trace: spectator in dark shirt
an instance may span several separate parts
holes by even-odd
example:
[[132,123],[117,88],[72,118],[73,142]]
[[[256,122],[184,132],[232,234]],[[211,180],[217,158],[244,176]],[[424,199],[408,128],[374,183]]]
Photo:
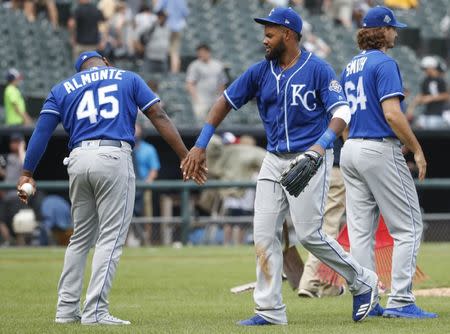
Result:
[[101,36],[99,30],[99,23],[105,20],[102,13],[96,6],[92,4],[90,0],[78,0],[79,4],[75,9],[73,14],[68,23],[68,27],[72,35],[73,57],[76,59],[81,52],[92,50],[97,50],[101,49]]
[[421,67],[426,76],[423,81],[421,87],[421,93],[415,97],[413,101],[408,108],[407,115],[410,120],[414,118],[415,114],[415,110],[417,106],[424,105],[424,112],[418,116],[415,125],[422,128],[435,128],[446,127],[449,125],[442,116],[447,113],[448,113],[450,108],[448,104],[450,97],[447,86],[447,84],[443,76],[446,70],[446,65],[436,57],[430,56],[425,56],[421,62]]

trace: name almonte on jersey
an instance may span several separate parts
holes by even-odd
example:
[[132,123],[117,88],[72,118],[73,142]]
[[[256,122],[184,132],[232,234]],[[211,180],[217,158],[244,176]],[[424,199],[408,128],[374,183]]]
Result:
[[122,74],[126,71],[113,68],[106,68],[97,71],[81,72],[80,77],[73,77],[69,80],[63,82],[63,85],[67,93],[68,94],[91,83],[101,80],[122,80]]
[[93,67],[78,73],[54,86],[44,103],[41,114],[49,114],[59,118],[64,128],[70,134],[69,149],[80,141],[92,139],[111,139],[122,140],[134,145],[134,126],[137,115],[138,109],[145,111],[160,100],[140,76],[133,72],[105,66],[106,67]]

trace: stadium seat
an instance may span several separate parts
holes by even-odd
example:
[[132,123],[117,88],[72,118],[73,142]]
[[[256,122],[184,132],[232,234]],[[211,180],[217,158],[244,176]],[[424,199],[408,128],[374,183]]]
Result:
[[[210,43],[214,56],[229,66],[229,73],[233,79],[254,63],[264,57],[264,50],[262,45],[263,33],[261,26],[255,23],[252,18],[266,15],[273,7],[266,2],[262,3],[258,0],[222,0],[213,5],[211,1],[187,0],[190,11],[187,21],[187,27],[183,31],[181,47],[182,65],[183,71],[195,57],[197,45],[203,42]],[[62,27],[55,31],[47,20],[39,20],[34,23],[29,23],[21,12],[8,9],[0,6],[0,45],[8,45],[8,48],[0,48],[0,70],[4,71],[10,67],[16,67],[26,74],[24,90],[25,95],[41,94],[44,98],[52,85],[74,72],[68,31]],[[409,41],[389,51],[399,62],[405,84],[412,91],[416,91],[422,75],[414,49],[418,42],[417,32],[420,28],[420,37],[430,39],[425,45],[443,51],[434,46],[442,35],[439,29],[439,22],[445,14],[444,8],[448,7],[448,0],[423,1],[418,9],[406,11],[396,11],[399,20],[407,23],[416,34]],[[354,39],[356,31],[350,32],[339,26],[335,26],[327,15],[311,15],[306,9],[296,8],[304,19],[313,26],[313,31],[328,43],[333,50],[327,59],[339,75],[352,56],[358,52]],[[185,74],[164,76],[141,72],[137,62],[126,59],[115,60],[115,66],[135,71],[141,74],[145,80],[153,80],[159,82],[161,98],[167,102],[167,112],[176,116],[176,122],[190,123],[185,117],[193,117],[189,97],[184,86]],[[251,103],[240,111],[232,114],[227,122],[243,124],[260,124],[255,104]],[[72,0],[55,0],[58,6],[71,6]]]

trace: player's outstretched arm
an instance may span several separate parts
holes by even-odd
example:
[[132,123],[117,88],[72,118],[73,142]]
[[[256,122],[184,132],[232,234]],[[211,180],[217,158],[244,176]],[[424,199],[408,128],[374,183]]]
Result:
[[231,109],[231,107],[223,95],[222,95],[213,106],[207,116],[206,122],[193,148],[189,152],[186,157],[182,162],[180,166],[183,174],[183,179],[186,181],[198,174],[201,169],[206,167],[206,148],[217,127],[224,119]]
[[17,184],[18,196],[20,200],[26,204],[29,196],[26,192],[21,189],[23,184],[28,183],[32,184],[34,191],[36,190],[35,182],[33,178],[33,174],[37,166],[45,151],[52,134],[59,122],[59,117],[54,114],[45,113],[41,113],[35,128],[28,144],[22,172]]
[[[162,137],[168,143],[178,156],[181,161],[187,156],[188,151],[177,129],[166,113],[161,107],[159,103],[156,103],[147,110],[144,113],[151,122]],[[193,179],[199,184],[206,182],[207,176],[206,168],[199,168],[197,172],[193,175]]]
[[406,116],[402,113],[398,97],[393,97],[383,101],[382,106],[385,118],[388,123],[396,135],[405,146],[412,152],[413,152],[415,161],[419,170],[419,180],[424,180],[426,173],[426,169],[427,163],[422,149],[407,120]]

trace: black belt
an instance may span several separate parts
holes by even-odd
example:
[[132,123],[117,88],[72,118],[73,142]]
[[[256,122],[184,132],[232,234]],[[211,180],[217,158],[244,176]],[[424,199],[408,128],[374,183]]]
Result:
[[[120,147],[118,148],[122,147],[122,142],[119,140],[113,140],[105,139],[101,139],[98,144],[98,146],[105,146]],[[80,147],[82,147],[82,145],[83,141],[76,143],[73,147],[73,149]],[[87,140],[85,141],[89,141],[91,140]]]
[[360,137],[358,138],[354,138],[357,139],[369,140],[373,141],[384,142],[382,141],[386,138],[383,137],[379,138],[381,137],[376,138],[368,137]]

